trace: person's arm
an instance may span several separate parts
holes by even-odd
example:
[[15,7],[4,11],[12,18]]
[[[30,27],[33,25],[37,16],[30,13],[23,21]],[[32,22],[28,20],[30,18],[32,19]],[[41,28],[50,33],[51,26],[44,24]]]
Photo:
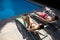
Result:
[[38,28],[28,28],[29,31],[33,31],[37,29]]
[[28,27],[29,28],[30,28],[30,24],[31,25],[29,16],[27,14],[26,19],[26,20]]

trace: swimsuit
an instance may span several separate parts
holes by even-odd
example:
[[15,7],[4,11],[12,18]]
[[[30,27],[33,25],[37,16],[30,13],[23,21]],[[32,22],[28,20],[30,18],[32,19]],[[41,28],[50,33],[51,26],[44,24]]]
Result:
[[48,17],[47,14],[43,12],[39,14],[39,17],[43,18],[44,20],[46,16],[47,16],[47,18],[50,22],[51,21],[51,17],[49,15]]
[[39,17],[45,18],[44,17],[48,15],[46,13],[42,13],[38,15],[40,16]]

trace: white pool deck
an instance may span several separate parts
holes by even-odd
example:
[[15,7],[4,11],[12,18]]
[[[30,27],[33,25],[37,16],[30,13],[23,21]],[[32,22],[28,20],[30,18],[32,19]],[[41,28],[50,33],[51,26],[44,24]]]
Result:
[[27,39],[23,39],[23,37],[18,30],[14,21],[12,22],[7,22],[3,27],[0,32],[0,40],[25,40]]

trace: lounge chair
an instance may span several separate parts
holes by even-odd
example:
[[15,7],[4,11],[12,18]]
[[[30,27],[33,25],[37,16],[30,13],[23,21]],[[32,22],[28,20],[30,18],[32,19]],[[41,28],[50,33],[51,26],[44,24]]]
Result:
[[46,22],[44,21],[40,18],[39,17],[39,16],[34,13],[31,13],[30,16],[34,16],[40,20],[41,21],[45,22],[46,23],[55,23],[57,21]]
[[[37,33],[37,35],[39,35],[42,40],[47,39],[48,40],[49,38],[49,36],[51,40],[52,39],[49,34],[47,34],[47,32],[43,29],[39,30],[35,30],[33,33]],[[15,19],[17,20],[24,25],[27,30],[27,25],[26,24],[23,20],[22,17],[17,18]],[[32,20],[32,21],[36,22],[36,21],[31,18]],[[32,35],[33,37],[35,36],[33,35]],[[36,37],[35,39],[37,40]],[[32,34],[31,32],[30,34]],[[41,32],[42,32],[42,33],[41,34]],[[39,39],[38,38],[38,40],[39,40]]]
[[[40,21],[41,22],[44,23],[44,24],[49,25],[49,28],[51,29],[51,31],[53,31],[53,32],[57,30],[56,26],[55,26],[56,24],[55,23],[56,23],[56,21],[52,21],[52,22],[46,22],[40,19],[39,16],[34,13],[32,13],[30,15],[31,18],[35,19],[36,21],[39,20],[38,22]],[[36,19],[37,19],[37,20]],[[54,26],[54,27],[53,27]]]

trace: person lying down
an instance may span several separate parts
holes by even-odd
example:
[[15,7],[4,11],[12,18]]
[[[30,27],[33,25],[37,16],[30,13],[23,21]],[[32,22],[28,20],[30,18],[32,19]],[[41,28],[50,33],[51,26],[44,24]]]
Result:
[[55,21],[60,19],[60,16],[56,16],[56,15],[54,16],[50,16],[46,13],[44,11],[42,12],[36,12],[35,10],[35,14],[39,16],[39,19],[41,19],[46,22],[50,22]]
[[44,26],[41,22],[40,24],[36,23],[31,20],[29,15],[23,15],[26,16],[22,19],[25,21],[26,21],[28,26],[27,29],[28,30],[32,32],[32,31],[40,29],[44,29]]

